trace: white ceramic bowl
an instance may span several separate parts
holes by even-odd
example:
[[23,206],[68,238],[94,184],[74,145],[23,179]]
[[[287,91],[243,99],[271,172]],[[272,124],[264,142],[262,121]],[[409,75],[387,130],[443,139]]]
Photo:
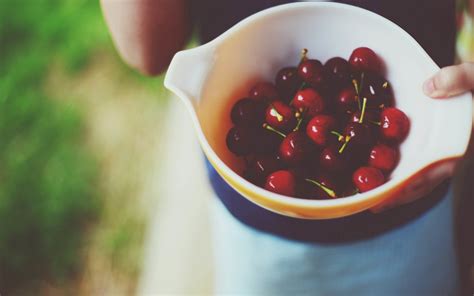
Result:
[[[246,198],[263,207],[281,214],[301,218],[322,219],[346,216],[362,211],[401,194],[408,194],[427,182],[435,185],[451,175],[454,162],[465,153],[470,135],[472,119],[472,102],[470,93],[448,100],[432,100],[422,93],[422,83],[440,69],[416,41],[402,29],[387,19],[366,10],[347,5],[323,2],[319,3],[297,3],[279,6],[262,11],[245,19],[211,42],[196,48],[177,53],[173,59],[165,79],[165,86],[179,96],[187,106],[194,121],[199,140],[206,155],[218,172],[229,184]],[[387,70],[386,76],[393,86],[397,107],[403,110],[411,120],[411,132],[401,147],[401,160],[387,183],[369,192],[345,198],[330,200],[307,200],[288,197],[269,192],[250,183],[237,174],[242,171],[242,162],[229,152],[225,144],[226,133],[231,126],[229,115],[233,102],[246,95],[248,90],[257,80],[273,80],[276,73],[282,66],[298,65],[301,48],[309,48],[309,56],[324,61],[335,56],[348,58],[352,50],[361,46],[372,48],[385,62]]]

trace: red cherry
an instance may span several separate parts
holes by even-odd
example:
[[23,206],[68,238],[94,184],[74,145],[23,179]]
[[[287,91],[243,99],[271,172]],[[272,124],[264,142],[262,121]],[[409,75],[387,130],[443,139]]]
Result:
[[324,108],[324,101],[321,95],[315,90],[310,88],[306,88],[297,92],[292,102],[293,106],[307,117],[311,118],[312,117],[323,112]]
[[389,146],[383,144],[379,144],[372,148],[370,153],[369,160],[369,165],[373,167],[377,168],[386,173],[391,172],[396,166],[399,159],[399,154],[398,150]]
[[381,133],[384,138],[389,141],[396,143],[401,143],[405,139],[408,134],[410,126],[410,122],[409,119],[404,112],[396,108],[386,108],[382,111],[381,116]]
[[274,101],[267,107],[266,114],[265,118],[267,123],[274,128],[282,131],[287,132],[293,129],[296,125],[296,120],[295,113],[291,107],[280,101]]
[[[376,110],[366,110],[362,119],[362,123],[365,123],[370,126],[371,125],[378,126],[380,118],[380,114],[381,113]],[[361,122],[361,118],[362,112],[360,111],[355,111],[357,112],[352,113],[349,118],[349,122],[359,123]]]
[[280,143],[281,143],[284,137],[274,132],[264,128],[260,128],[255,130],[255,145],[254,149],[257,154],[264,154],[276,152],[278,151]]
[[289,134],[283,140],[280,146],[279,152],[281,157],[283,161],[291,165],[298,165],[305,161],[311,152],[311,144],[308,139],[304,133],[300,131],[296,131]]
[[264,121],[264,116],[266,107],[264,103],[259,101],[253,100],[248,98],[244,98],[236,102],[231,111],[231,119],[234,124],[240,126],[247,127],[260,126]]
[[370,149],[375,143],[375,138],[371,128],[365,124],[353,123],[349,123],[346,127],[344,134],[343,144],[339,149],[339,153],[344,154],[347,160],[348,164],[352,167],[356,167],[362,165],[366,163],[369,155]]
[[268,155],[258,155],[250,162],[248,166],[248,171],[252,173],[250,173],[254,182],[252,183],[263,185],[268,176],[272,173],[283,168],[283,165],[281,161],[279,156],[275,154],[270,154]]
[[359,105],[358,98],[355,90],[353,86],[349,86],[341,90],[336,97],[336,103],[338,111],[342,113],[349,113],[353,112],[357,110]]
[[348,143],[348,147],[354,147],[356,146],[361,148],[366,147],[372,146],[375,141],[374,135],[368,125],[352,122],[345,127],[344,135],[349,138]]
[[347,197],[352,196],[359,192],[359,191],[354,185],[351,179],[350,182],[346,182],[340,187],[342,188],[340,192],[339,197]]
[[333,147],[328,147],[323,150],[320,156],[320,166],[324,169],[330,172],[335,173],[343,172],[349,168],[349,161],[345,154],[339,152],[339,148],[332,146]]
[[361,87],[360,94],[361,99],[363,98],[367,98],[368,107],[376,108],[391,107],[393,104],[393,92],[391,86],[385,78],[378,74],[373,72],[364,72],[359,75],[365,75],[359,79],[360,87]]
[[259,82],[253,86],[249,93],[249,97],[254,99],[258,99],[270,102],[274,100],[277,100],[279,96],[276,88],[275,85],[269,82]]
[[297,184],[297,192],[299,197],[307,199],[332,199],[337,197],[337,188],[336,184],[332,178],[327,175],[323,174],[318,174],[318,175],[305,178]]
[[237,126],[230,129],[227,135],[226,139],[226,143],[229,150],[238,156],[244,156],[249,155],[252,151],[254,147],[254,143],[255,141],[253,132],[249,129]]
[[298,74],[301,79],[312,86],[316,88],[320,87],[324,81],[323,64],[319,61],[320,60],[303,58],[298,67]]
[[274,192],[278,194],[289,196],[295,196],[295,179],[294,174],[286,170],[281,170],[273,173],[269,175],[266,181],[265,185],[265,189]]
[[358,188],[360,192],[366,192],[380,186],[385,183],[385,178],[383,174],[379,169],[371,167],[361,167],[354,172],[353,177],[353,181],[354,185]]
[[329,81],[332,85],[341,84],[345,84],[350,82],[351,72],[351,68],[349,63],[344,59],[340,57],[335,57],[330,59],[325,63],[324,68],[324,72],[325,76]]
[[312,118],[307,125],[306,130],[307,135],[316,145],[320,146],[324,146],[328,145],[331,138],[336,139],[337,136],[330,134],[336,127],[336,121],[333,116],[325,115],[317,115]]
[[382,68],[382,63],[380,59],[374,51],[369,48],[365,47],[359,47],[353,51],[349,59],[349,63],[357,70],[364,71],[373,71],[381,74]]
[[297,74],[297,68],[293,67],[287,67],[281,69],[277,74],[275,80],[276,87],[283,100],[288,101],[293,97],[296,91],[301,85],[301,81]]

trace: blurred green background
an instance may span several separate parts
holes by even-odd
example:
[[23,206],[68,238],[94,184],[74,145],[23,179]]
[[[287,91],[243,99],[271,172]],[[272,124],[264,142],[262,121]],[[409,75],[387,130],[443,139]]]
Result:
[[[140,195],[136,194],[141,174],[147,174],[139,165],[144,162],[133,157],[135,151],[147,151],[132,132],[157,124],[152,120],[159,115],[160,106],[164,103],[160,79],[144,78],[124,67],[116,54],[104,23],[98,1],[74,0],[2,0],[0,4],[0,214],[2,218],[0,229],[0,293],[47,294],[51,292],[89,291],[102,284],[115,288],[103,290],[127,293],[134,290],[142,253],[144,227],[148,213],[135,199],[130,207],[122,204],[132,196],[140,200]],[[123,111],[119,104],[136,111],[151,110],[140,118]],[[128,171],[131,175],[125,175],[120,171]]]

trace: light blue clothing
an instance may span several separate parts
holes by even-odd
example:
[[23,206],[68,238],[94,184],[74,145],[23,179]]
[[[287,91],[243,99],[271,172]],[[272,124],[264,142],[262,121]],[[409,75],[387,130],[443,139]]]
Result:
[[404,225],[369,239],[350,243],[336,244],[306,243],[288,240],[252,229],[236,220],[216,198],[213,207],[213,228],[215,263],[215,294],[264,295],[413,295],[458,295],[459,284],[455,248],[453,214],[453,196],[451,187],[443,200],[416,219]]

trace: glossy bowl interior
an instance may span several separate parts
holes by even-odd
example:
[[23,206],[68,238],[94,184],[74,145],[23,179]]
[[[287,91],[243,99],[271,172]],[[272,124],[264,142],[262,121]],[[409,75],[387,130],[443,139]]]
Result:
[[[472,116],[472,103],[470,93],[451,100],[432,100],[422,93],[422,83],[439,69],[417,42],[399,27],[386,19],[366,10],[347,5],[332,3],[296,3],[276,7],[260,12],[244,20],[213,41],[197,48],[177,53],[166,76],[165,85],[183,99],[191,112],[202,147],[210,161],[225,180],[244,197],[269,210],[293,217],[316,219],[334,218],[353,214],[367,209],[400,192],[414,177],[427,172],[438,164],[449,162],[463,155],[469,139]],[[301,48],[309,48],[309,55],[324,62],[331,57],[339,56],[347,59],[353,49],[362,46],[371,47],[386,63],[386,78],[391,82],[395,95],[397,107],[403,110],[411,120],[411,132],[401,147],[401,161],[388,182],[375,190],[350,197],[332,200],[302,200],[271,193],[248,182],[239,176],[243,168],[243,162],[228,151],[225,144],[226,133],[231,126],[229,115],[234,102],[244,96],[255,82],[263,80],[273,81],[278,70],[285,66],[298,65]],[[443,171],[443,178],[448,176],[449,172]]]

